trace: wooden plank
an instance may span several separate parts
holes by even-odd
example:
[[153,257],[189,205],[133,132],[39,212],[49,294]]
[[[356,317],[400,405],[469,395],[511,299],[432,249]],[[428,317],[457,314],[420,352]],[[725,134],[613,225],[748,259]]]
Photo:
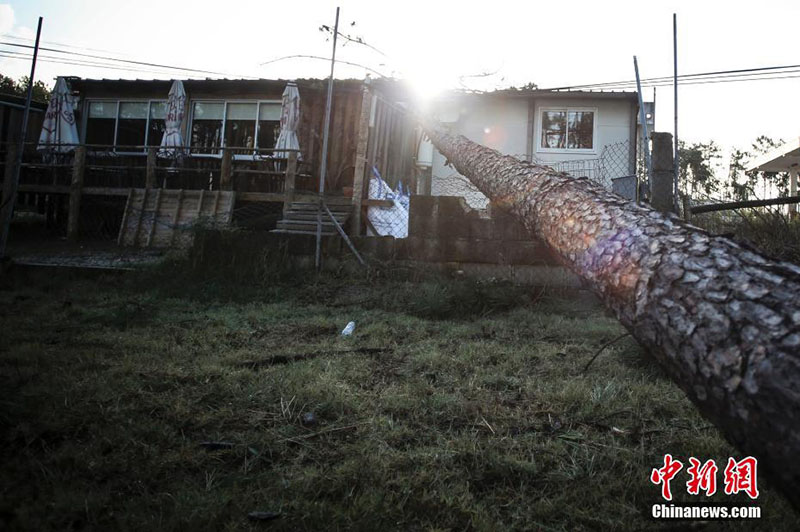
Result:
[[157,167],[156,148],[154,147],[149,148],[147,153],[146,168],[146,173],[145,188],[154,188],[156,185],[156,165]]
[[150,247],[152,243],[153,236],[156,230],[156,226],[158,221],[159,208],[161,203],[162,189],[158,188],[160,189],[156,189],[155,205],[153,211],[153,216],[150,228],[148,234],[145,247]]
[[232,150],[223,148],[223,152],[220,170],[220,184],[219,186],[220,190],[232,190]]
[[356,236],[361,234],[361,209],[364,192],[364,181],[368,143],[369,139],[369,124],[371,100],[371,96],[368,86],[364,85],[362,91],[362,101],[358,127],[358,138],[356,147],[354,177],[353,186],[353,222],[351,225],[351,233]]
[[[139,189],[142,191],[141,194],[142,199],[141,206],[138,210],[137,220],[133,234],[132,245],[137,245],[138,241],[138,236],[141,228],[141,224],[144,212],[146,208],[147,195],[148,189]],[[136,205],[135,201],[133,205]]]
[[217,218],[220,200],[221,196],[221,192],[220,191],[216,191],[212,193],[215,195],[214,204],[211,213],[211,218],[215,223],[217,219]]
[[370,134],[370,141],[369,154],[367,162],[367,184],[371,178],[372,168],[376,163],[377,154],[383,116],[382,112],[383,108],[383,104],[376,94],[372,97],[375,99],[375,110],[374,125],[371,129]]
[[83,187],[83,195],[95,195],[118,196],[127,196],[129,189],[125,188],[107,187]]
[[79,227],[80,206],[85,170],[86,150],[86,146],[78,146],[75,150],[72,172],[69,199],[69,207],[67,225],[67,239],[73,242],[77,240]]
[[201,189],[199,193],[198,202],[198,203],[195,215],[195,219],[199,220],[202,214],[202,210],[205,190]]
[[31,192],[45,194],[70,194],[70,187],[66,185],[42,185],[34,184],[32,185],[19,185],[18,190],[20,192]]
[[125,234],[128,221],[132,198],[134,193],[134,189],[129,189],[122,220],[119,231],[117,241],[118,245],[124,245],[123,238]]
[[180,189],[178,192],[177,203],[175,208],[173,217],[172,222],[172,232],[170,240],[170,246],[174,246],[175,242],[175,236],[180,232],[179,222],[180,214],[182,206],[184,195],[184,190]]
[[288,209],[289,210],[291,204],[294,200],[297,165],[297,152],[292,152],[289,157],[285,174],[284,183],[284,204],[283,209],[285,213]]

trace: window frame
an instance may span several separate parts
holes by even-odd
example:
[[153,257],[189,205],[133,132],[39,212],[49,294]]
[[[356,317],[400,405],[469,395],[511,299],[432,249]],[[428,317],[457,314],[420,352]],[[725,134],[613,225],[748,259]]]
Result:
[[[166,99],[124,98],[90,98],[86,100],[86,115],[83,136],[85,140],[88,133],[91,103],[98,102],[113,102],[116,104],[114,129],[114,136],[112,146],[113,152],[123,155],[146,155],[147,151],[150,131],[151,109],[153,103],[167,103]],[[147,113],[147,117],[145,125],[145,142],[143,151],[123,151],[118,149],[117,144],[119,125],[121,103],[148,103]]]
[[[258,149],[266,149],[257,145],[261,124],[260,116],[262,104],[276,104],[280,107],[282,104],[282,99],[215,99],[199,98],[190,100],[190,105],[189,120],[187,130],[187,137],[190,137],[194,122],[195,103],[224,103],[224,108],[222,122],[220,149],[215,153],[198,153],[193,150],[191,152],[191,157],[201,157],[222,158],[223,148],[226,148],[225,136],[226,126],[228,118],[228,104],[254,103],[257,104],[255,121],[253,154],[233,154],[233,159],[252,159]],[[245,149],[245,147],[235,147]]]
[[[536,135],[533,141],[535,144],[535,151],[539,153],[553,153],[598,154],[598,138],[597,134],[598,126],[598,108],[594,107],[578,106],[542,106],[537,109],[537,122]],[[567,128],[565,132],[567,136],[567,143],[569,136],[569,112],[593,112],[592,148],[549,148],[541,146],[543,122],[543,114],[546,112],[566,112]]]

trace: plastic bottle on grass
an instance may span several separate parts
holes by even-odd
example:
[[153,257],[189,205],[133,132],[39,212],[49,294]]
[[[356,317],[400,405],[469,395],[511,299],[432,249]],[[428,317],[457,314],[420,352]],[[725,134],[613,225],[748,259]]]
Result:
[[342,331],[340,336],[351,336],[355,328],[355,323],[354,321],[350,321]]

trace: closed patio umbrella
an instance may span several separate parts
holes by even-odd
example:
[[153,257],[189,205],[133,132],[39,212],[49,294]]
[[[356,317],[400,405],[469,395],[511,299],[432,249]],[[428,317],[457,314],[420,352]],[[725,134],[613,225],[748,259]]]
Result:
[[63,77],[58,77],[47,108],[37,149],[65,153],[75,149],[75,145],[79,143],[79,139],[74,114],[74,100],[66,81]]
[[[297,135],[300,113],[300,97],[297,85],[293,82],[289,82],[284,91],[282,97],[282,104],[279,135],[275,145],[276,150],[299,150],[300,147]],[[280,151],[276,151],[274,156],[282,158],[288,158],[290,152]],[[298,152],[298,159],[302,158]]]
[[172,85],[168,95],[166,106],[165,125],[165,132],[162,138],[161,147],[159,155],[165,157],[174,157],[183,153],[184,142],[181,132],[181,126],[183,121],[185,109],[186,95],[183,84],[180,80],[175,80]]

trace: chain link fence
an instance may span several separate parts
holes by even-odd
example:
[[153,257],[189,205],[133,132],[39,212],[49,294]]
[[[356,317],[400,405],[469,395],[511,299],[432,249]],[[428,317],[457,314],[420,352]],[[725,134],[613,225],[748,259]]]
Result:
[[[636,157],[634,161],[630,141],[625,141],[607,145],[602,150],[599,157],[591,159],[573,159],[554,162],[533,158],[533,163],[549,166],[559,172],[565,172],[576,178],[585,177],[612,191],[632,200],[636,199],[640,187],[640,183],[646,174],[644,159],[641,148],[636,150]],[[488,208],[489,200],[466,178],[448,166],[451,172],[444,176],[435,176],[432,181],[431,190],[432,195],[460,196],[465,198],[470,207],[480,210]],[[524,156],[517,155],[517,158],[524,160]]]

